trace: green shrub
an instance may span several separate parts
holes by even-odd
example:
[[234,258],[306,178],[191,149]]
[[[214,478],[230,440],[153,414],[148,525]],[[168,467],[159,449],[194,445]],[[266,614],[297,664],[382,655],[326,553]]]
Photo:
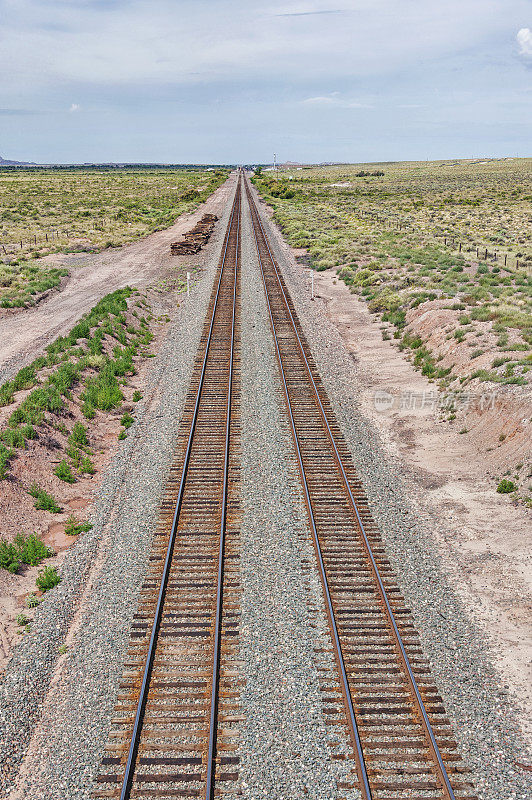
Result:
[[110,410],[120,404],[123,399],[123,395],[118,385],[112,364],[108,363],[102,369],[98,376],[87,381],[85,390],[81,397],[84,402],[83,413],[88,417],[87,411],[94,412],[94,409],[106,410]]
[[36,585],[40,591],[45,592],[53,588],[60,583],[61,579],[55,567],[51,566],[46,567],[40,571],[36,579]]
[[510,358],[501,357],[495,358],[492,363],[492,368],[496,368],[500,366],[509,361],[510,361]]
[[83,415],[88,419],[93,419],[95,416],[95,409],[92,403],[86,401],[82,404],[81,408]]
[[33,608],[37,607],[40,603],[40,599],[33,593],[29,593],[26,599],[26,604],[28,608]]
[[88,446],[89,442],[87,436],[87,428],[80,422],[76,422],[73,427],[72,432],[68,439],[69,443],[77,447],[83,448]]
[[510,493],[516,491],[517,487],[514,482],[508,479],[502,479],[497,486],[497,493]]
[[0,480],[4,480],[7,476],[7,470],[9,461],[13,454],[13,450],[7,447],[0,441]]
[[62,509],[57,504],[53,496],[49,494],[34,483],[29,493],[35,498],[35,508],[39,510],[47,510],[53,513],[61,513]]
[[17,547],[13,544],[2,540],[0,543],[0,567],[14,574],[18,571],[20,564],[20,560]]
[[66,460],[62,459],[60,463],[56,467],[54,470],[54,474],[63,481],[69,483],[74,483],[76,479],[72,473],[70,466]]
[[17,373],[13,379],[13,388],[15,391],[30,388],[34,385],[36,381],[35,368],[31,365],[30,365],[23,368]]
[[0,406],[4,406],[9,405],[13,401],[14,391],[13,381],[8,381],[1,386],[0,387]]
[[37,438],[37,434],[35,430],[31,424],[28,423],[22,426],[22,433],[26,440],[27,439],[33,439]]
[[44,559],[55,554],[51,551],[34,532],[26,537],[22,534],[18,534],[15,538],[13,543],[9,543],[4,540],[0,540],[0,567],[7,570],[12,573],[16,573],[21,563],[36,566]]
[[132,399],[135,403],[141,400],[142,398],[142,394],[139,390],[135,390],[133,394],[133,398]]
[[21,430],[18,428],[8,428],[1,432],[0,437],[5,444],[9,447],[24,448],[25,446],[25,440]]
[[79,535],[80,533],[89,531],[93,528],[92,524],[87,521],[78,521],[75,517],[71,515],[68,519],[65,525],[65,534],[71,536]]
[[67,448],[66,453],[68,457],[72,460],[74,467],[78,469],[80,467],[83,456],[83,452],[78,449],[74,445],[70,444]]
[[92,475],[96,471],[93,463],[89,456],[84,456],[81,460],[81,462],[79,466],[79,470],[81,474],[88,474]]
[[423,346],[423,340],[418,336],[412,337],[409,333],[405,333],[402,340],[403,344],[407,347],[413,349],[417,349]]
[[134,420],[134,418],[128,413],[130,412],[126,412],[122,417],[120,422],[123,427],[127,429],[128,428],[133,424]]
[[33,566],[38,565],[43,559],[54,555],[54,551],[42,542],[35,532],[25,537],[21,533],[15,537],[14,543],[18,550],[21,563],[27,564]]

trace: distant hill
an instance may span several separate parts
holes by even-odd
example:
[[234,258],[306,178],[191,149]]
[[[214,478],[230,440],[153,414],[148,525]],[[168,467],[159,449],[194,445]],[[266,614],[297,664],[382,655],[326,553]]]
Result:
[[16,166],[35,165],[34,162],[21,162],[13,160],[5,159],[4,158],[0,156],[0,166]]

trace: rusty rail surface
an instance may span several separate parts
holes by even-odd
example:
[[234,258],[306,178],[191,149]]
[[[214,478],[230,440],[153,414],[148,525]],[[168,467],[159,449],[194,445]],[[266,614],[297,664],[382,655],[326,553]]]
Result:
[[411,614],[402,597],[380,537],[370,515],[364,492],[321,380],[267,236],[246,178],[244,182],[285,398],[323,590],[335,658],[340,672],[343,702],[336,702],[337,714],[343,715],[352,738],[356,767],[357,786],[365,800],[428,800],[476,800],[459,755],[453,733],[420,645]]
[[170,472],[160,520],[131,633],[130,644],[112,726],[93,796],[98,798],[201,797],[212,800],[216,782],[229,786],[237,780],[236,731],[238,690],[235,663],[238,645],[240,580],[239,576],[238,487],[240,202],[242,185],[239,178],[207,317],[180,428],[179,454]]

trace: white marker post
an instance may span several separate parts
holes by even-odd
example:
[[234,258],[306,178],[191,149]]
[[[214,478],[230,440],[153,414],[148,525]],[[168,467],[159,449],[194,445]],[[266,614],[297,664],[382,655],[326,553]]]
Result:
[[311,278],[311,300],[314,300],[314,272],[312,269]]
[[187,272],[187,296],[190,296],[190,274],[191,273]]

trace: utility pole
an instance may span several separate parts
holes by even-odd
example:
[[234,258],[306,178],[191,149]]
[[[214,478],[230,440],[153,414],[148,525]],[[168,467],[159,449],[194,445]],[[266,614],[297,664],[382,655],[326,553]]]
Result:
[[276,179],[277,177],[277,166],[276,153],[274,153],[274,173]]

